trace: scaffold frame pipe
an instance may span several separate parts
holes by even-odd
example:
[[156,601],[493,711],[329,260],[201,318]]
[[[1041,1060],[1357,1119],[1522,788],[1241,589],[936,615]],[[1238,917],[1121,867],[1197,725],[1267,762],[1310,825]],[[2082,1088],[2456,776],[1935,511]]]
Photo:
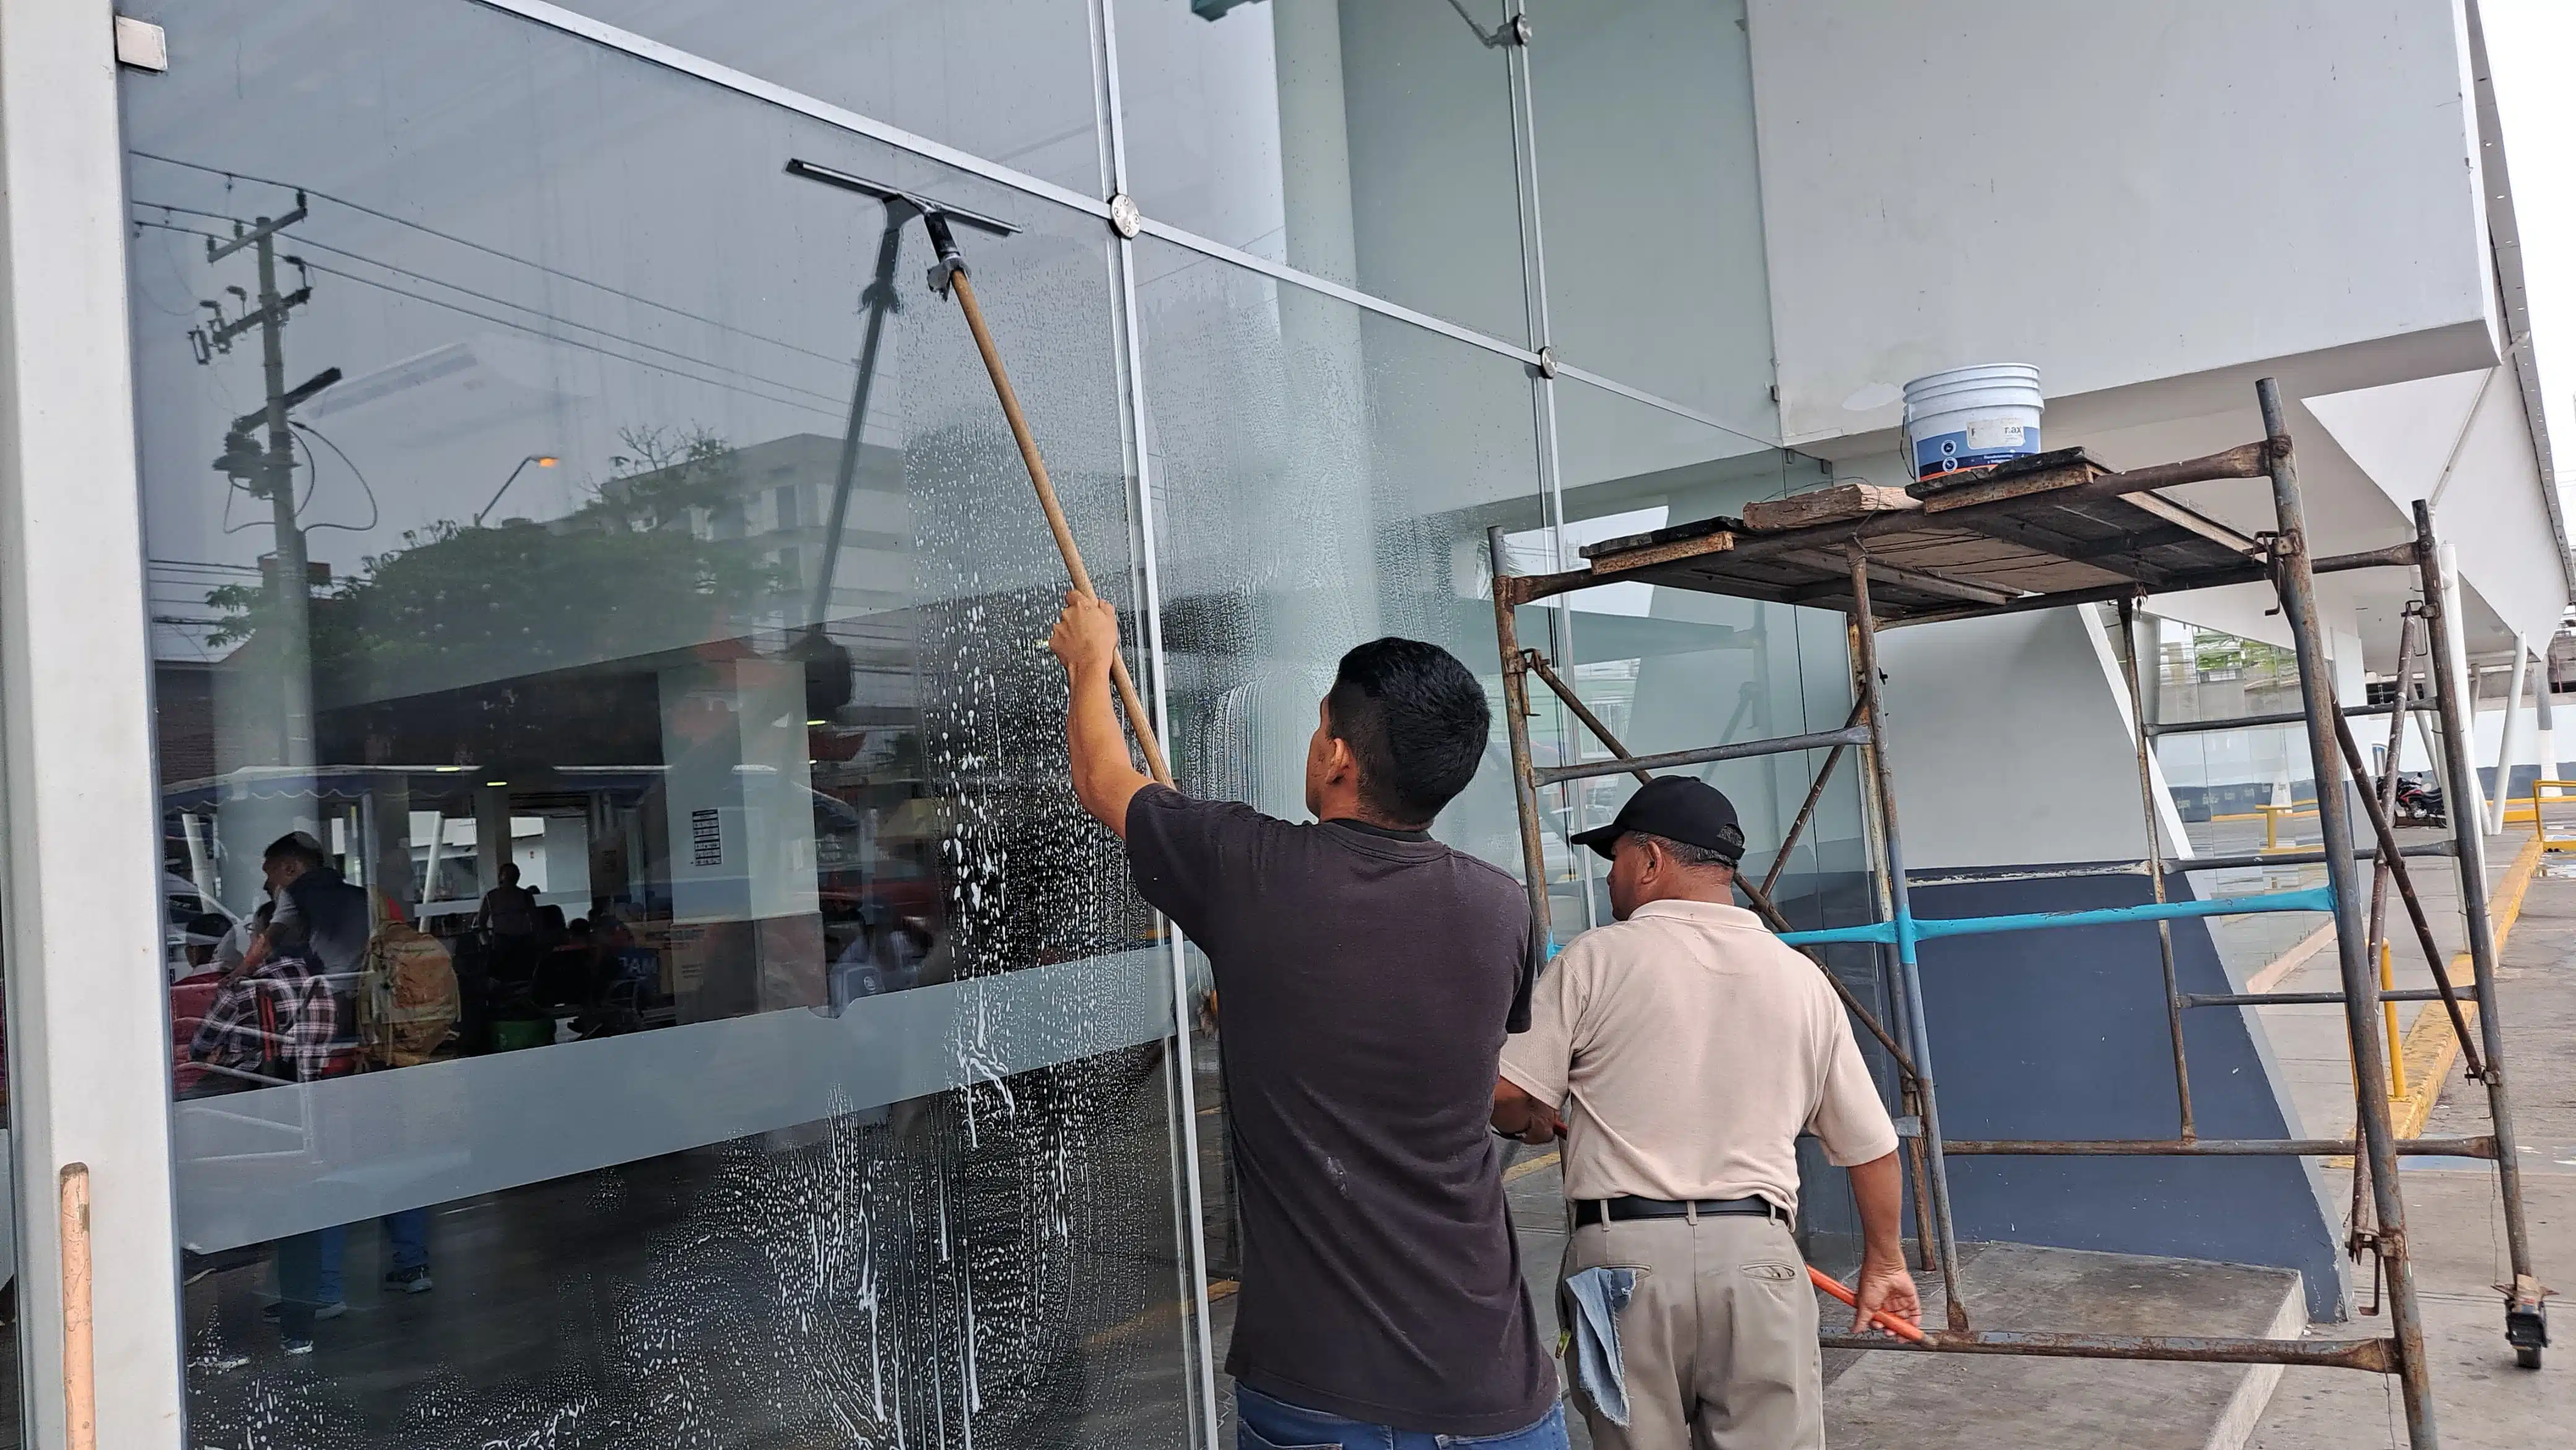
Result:
[[[2476,768],[2469,755],[2469,704],[2459,699],[2457,674],[2449,666],[2453,657],[2451,599],[2444,587],[2429,505],[2420,499],[2414,504],[2415,552],[2427,631],[2427,673],[2435,681],[2434,704],[2439,722],[2448,810],[2457,849],[2455,859],[2479,1015],[2479,1030],[2486,1053],[2490,1125],[2501,1142],[2518,1143],[2506,1081],[2497,979],[2498,957],[2483,873],[2484,841],[2478,834]],[[2497,1171],[2512,1281],[2505,1291],[2506,1333],[2526,1367],[2537,1367],[2539,1347],[2546,1342],[2545,1290],[2533,1268],[2519,1155],[2506,1153],[2499,1156]]]
[[[2117,602],[2116,615],[2122,635],[2121,659],[2128,699],[2140,798],[2144,845],[2152,904],[2161,907],[2169,903],[2154,771],[2154,737],[2150,732],[2143,681],[2135,599],[2124,598]],[[2180,1138],[2190,1141],[2196,1134],[2184,1028],[2170,918],[2156,918],[2163,1001],[2165,1005]]]
[[[2329,886],[2258,895],[2156,903],[2065,912],[2012,914],[1962,918],[1914,918],[1910,924],[1914,941],[2047,929],[2072,928],[2286,912],[2333,912],[2335,899]],[[1781,939],[1798,946],[1858,942],[1897,943],[1897,923],[1888,922],[1787,933]]]
[[2317,605],[2302,492],[2278,381],[2267,376],[2256,383],[2266,441],[2276,522],[2271,551],[2277,592],[2296,656],[2308,747],[2317,782],[2317,807],[2329,887],[2335,902],[2335,948],[2343,986],[2347,1039],[2356,1079],[2357,1165],[2366,1163],[2378,1226],[2370,1242],[2378,1257],[2397,1350],[2397,1368],[2410,1442],[2416,1450],[2438,1446],[2437,1411],[2429,1389],[2421,1314],[2406,1239],[2406,1220],[2389,1105],[2380,1087],[2388,1080],[2380,1036],[2379,984],[2355,882],[2354,843],[2328,653]]
[[1575,780],[1657,770],[1868,743],[1869,731],[1864,724],[1844,728],[1649,755],[1536,769],[1534,779],[1541,788]]
[[1950,1330],[1964,1332],[1971,1327],[1960,1274],[1954,1219],[1944,1158],[1934,1068],[1917,957],[1915,919],[1912,915],[1893,778],[1885,744],[1888,734],[1866,548],[1856,537],[1847,545],[1857,693],[1865,709],[1870,792],[1877,811],[1864,813],[1864,826],[1874,826],[1876,858],[1883,863],[1891,915],[1892,945],[1901,992],[1906,1043],[1914,1058],[1917,1107],[1922,1123],[1922,1184],[1931,1198],[1930,1219],[1936,1235],[1935,1257],[1945,1288],[1945,1314]]

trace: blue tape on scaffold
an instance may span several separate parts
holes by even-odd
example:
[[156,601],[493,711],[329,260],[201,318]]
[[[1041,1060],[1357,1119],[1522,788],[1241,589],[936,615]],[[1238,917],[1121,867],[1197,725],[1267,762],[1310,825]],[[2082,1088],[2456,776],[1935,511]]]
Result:
[[[2079,927],[2293,911],[2330,912],[2335,908],[2331,887],[2321,886],[2303,890],[2200,901],[2156,903],[2082,911],[1942,919],[1912,918],[1913,937],[1918,940],[2055,928]],[[1889,921],[1856,926],[1783,933],[1779,939],[1793,946],[1860,942],[1896,944],[1899,924]]]

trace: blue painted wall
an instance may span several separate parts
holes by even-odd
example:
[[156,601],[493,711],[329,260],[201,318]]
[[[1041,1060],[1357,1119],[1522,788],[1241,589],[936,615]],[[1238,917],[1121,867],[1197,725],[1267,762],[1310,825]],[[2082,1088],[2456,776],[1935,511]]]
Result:
[[[1989,1139],[2171,1138],[2178,1127],[2156,934],[2150,925],[2126,925],[1960,938],[1923,944],[1921,970],[1945,1137]],[[2293,1158],[1950,1158],[1948,1162],[1958,1237],[2280,1266],[2303,1273],[2313,1318],[2343,1317],[2340,1237],[2306,1164]],[[2294,1135],[2240,1010],[2208,1007],[2184,1014],[2198,1134],[2206,1138],[2280,1138]],[[2026,880],[1980,880],[1915,888],[1915,914],[1926,919],[2138,905],[2151,897],[2145,877],[2124,875]],[[2184,992],[2232,991],[2204,925],[2181,920],[2172,924],[2179,984]],[[1809,1145],[1808,1224],[1826,1235],[1852,1232],[1848,1192]],[[2168,893],[2183,899],[2189,884],[2176,879]]]

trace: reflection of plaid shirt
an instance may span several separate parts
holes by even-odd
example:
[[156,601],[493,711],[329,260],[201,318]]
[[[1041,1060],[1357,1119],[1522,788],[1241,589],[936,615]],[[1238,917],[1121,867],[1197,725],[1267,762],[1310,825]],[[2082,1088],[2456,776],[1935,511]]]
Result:
[[232,975],[223,980],[190,1042],[190,1059],[238,1072],[301,1082],[322,1078],[336,1046],[337,1006],[318,962],[304,955],[283,954],[271,957],[254,971]]

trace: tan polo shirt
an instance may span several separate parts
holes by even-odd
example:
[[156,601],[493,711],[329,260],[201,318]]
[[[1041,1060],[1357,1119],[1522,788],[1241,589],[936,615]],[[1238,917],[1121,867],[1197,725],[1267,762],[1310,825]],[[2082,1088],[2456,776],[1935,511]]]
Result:
[[1500,1074],[1542,1102],[1566,1104],[1565,1192],[1575,1200],[1633,1196],[1680,1200],[1761,1196],[1794,1212],[1799,1182],[1793,1141],[1803,1131],[1814,1132],[1838,1167],[1868,1162],[1895,1150],[1898,1136],[1854,1040],[1844,1010],[1814,962],[1779,941],[1753,913],[1726,904],[1668,900],[1643,905],[1628,920],[1583,933],[1547,968],[1534,990],[1531,1031],[1506,1039]]

